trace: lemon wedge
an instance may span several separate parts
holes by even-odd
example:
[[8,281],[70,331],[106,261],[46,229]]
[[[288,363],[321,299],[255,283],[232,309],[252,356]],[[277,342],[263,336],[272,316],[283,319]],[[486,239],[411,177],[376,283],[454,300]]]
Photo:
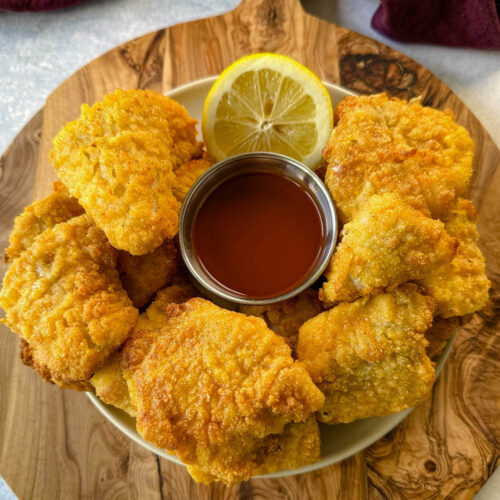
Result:
[[327,89],[313,72],[289,57],[272,53],[258,53],[241,58],[224,70],[213,85],[205,101],[202,120],[202,133],[208,152],[218,161],[235,154],[257,151],[269,151],[286,155],[296,159],[314,169],[321,160],[321,153],[326,144],[332,129],[333,119],[332,103]]

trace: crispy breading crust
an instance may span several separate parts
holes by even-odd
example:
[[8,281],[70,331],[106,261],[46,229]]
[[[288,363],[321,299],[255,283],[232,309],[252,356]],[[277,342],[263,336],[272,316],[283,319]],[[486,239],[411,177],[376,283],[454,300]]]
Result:
[[[255,450],[255,462],[261,464],[254,470],[253,475],[264,475],[287,469],[291,470],[320,461],[320,439],[318,423],[313,416],[303,422],[286,424],[281,434],[266,436],[262,441],[262,445]],[[208,473],[198,466],[188,465],[187,468],[192,477],[198,482],[209,484],[218,478]]]
[[[182,303],[195,296],[196,292],[188,283],[169,286],[158,293],[155,299],[145,312],[139,315],[136,325],[126,340],[127,349],[121,348],[110,356],[106,361],[94,374],[89,383],[94,387],[96,394],[104,403],[112,405],[125,411],[135,417],[137,412],[134,396],[130,394],[128,385],[131,377],[131,368],[140,363],[148,350],[151,342],[156,338],[157,334],[155,330],[161,327],[167,320],[165,312],[168,305],[172,303]],[[126,358],[124,362],[124,354],[124,350]]]
[[68,191],[62,183],[58,181],[53,184],[53,192],[45,198],[35,202],[31,205],[26,207],[22,213],[15,220],[13,229],[9,237],[9,247],[5,250],[4,261],[6,263],[20,256],[23,251],[30,247],[37,236],[60,222],[64,222],[72,218],[83,214],[84,210],[78,203],[76,199],[70,196]]
[[23,363],[36,371],[42,380],[49,383],[60,385],[61,388],[68,389],[72,389],[78,391],[91,391],[91,386],[87,381],[64,383],[60,381],[58,382],[52,378],[52,374],[48,366],[40,362],[37,358],[36,351],[32,349],[29,343],[25,340],[21,338],[20,341],[20,357]]
[[[196,296],[197,292],[191,284],[176,275],[175,279],[177,283],[157,292],[155,299],[144,313],[140,314],[137,323],[117,355],[121,367],[113,367],[108,370],[106,363],[94,376],[90,381],[94,386],[97,394],[105,403],[120,407],[135,417],[137,413],[137,399],[135,387],[133,383],[133,371],[142,361],[148,352],[153,342],[158,335],[158,331],[167,321],[166,309],[169,304],[181,304]],[[126,390],[128,402],[123,396]],[[101,379],[101,369],[104,373]]]
[[207,153],[203,153],[203,158],[191,160],[180,166],[175,172],[175,181],[172,190],[174,195],[181,204],[189,190],[195,181],[216,162]]
[[123,287],[132,301],[135,307],[140,308],[144,307],[150,300],[157,291],[165,287],[173,279],[178,267],[178,257],[176,247],[173,240],[164,240],[166,241],[152,252],[141,256],[136,256],[124,251],[119,251],[117,265]]
[[131,304],[119,281],[116,265],[116,253],[101,230],[97,228],[89,217],[83,215],[57,225],[38,236],[28,249],[15,259],[5,276],[0,296],[0,303],[7,313],[3,322],[27,341],[35,355],[38,366],[44,366],[53,381],[64,386],[88,380],[96,369],[125,339],[135,324],[138,312]]
[[457,124],[451,111],[441,111],[421,105],[419,100],[414,100],[409,103],[395,98],[389,98],[384,94],[366,96],[346,97],[337,107],[335,114],[335,126],[323,154],[329,164],[325,182],[332,195],[342,222],[348,222],[372,194],[387,192],[397,193],[411,206],[435,218],[445,218],[455,199],[465,191],[471,174],[474,144],[466,129]]
[[97,370],[90,380],[90,383],[93,387],[97,396],[105,403],[121,409],[132,416],[136,416],[136,409],[131,400],[126,379],[124,378],[121,366],[121,354],[119,351],[112,354],[106,361],[104,365]]
[[154,332],[144,333],[132,350],[126,342],[123,352],[129,368],[133,372],[134,394],[138,408],[137,429],[146,440],[177,455],[187,464],[199,467],[206,473],[228,483],[248,479],[257,465],[256,457],[267,435],[280,433],[286,423],[302,421],[322,406],[323,396],[312,382],[303,365],[294,361],[284,340],[269,330],[261,319],[221,309],[208,301],[196,298],[180,305],[169,305],[166,312],[167,321],[161,329]]
[[423,334],[431,325],[435,300],[418,292],[416,285],[406,284],[389,293],[371,297],[364,297],[352,303],[343,303],[319,315],[305,323],[300,329],[297,349],[298,359],[305,364],[312,378],[326,396],[325,404],[318,416],[319,420],[326,423],[350,422],[357,419],[391,414],[420,403],[427,398],[435,378],[433,365],[426,354],[427,342]]
[[430,328],[425,332],[425,336],[429,344],[426,349],[427,354],[430,358],[434,358],[440,355],[447,342],[455,332],[459,326],[459,320],[457,317],[451,318],[443,318],[436,315]]
[[291,348],[293,353],[295,350],[299,329],[304,322],[320,313],[323,309],[320,301],[318,297],[318,292],[313,289],[308,289],[297,296],[282,302],[267,305],[259,306],[242,305],[238,307],[238,311],[244,314],[259,317],[266,321],[267,326],[276,333],[284,338],[287,343]]
[[191,283],[176,275],[173,284],[159,291],[156,295],[154,300],[143,315],[141,315],[138,324],[138,328],[142,328],[144,324],[146,328],[151,328],[158,329],[167,321],[166,308],[171,304],[180,304],[186,302],[190,299],[198,296],[197,290]]
[[328,305],[341,301],[350,301],[362,296],[387,288],[393,288],[401,283],[421,278],[433,268],[442,263],[450,262],[456,250],[457,241],[446,233],[443,223],[429,218],[406,204],[396,194],[373,195],[356,214],[352,221],[345,225],[342,232],[342,239],[325,274],[327,279],[319,293],[320,299]]
[[260,475],[273,473],[285,469],[292,470],[319,461],[321,457],[320,448],[320,436],[318,423],[314,417],[310,417],[306,421],[298,423],[291,423],[285,426],[284,431],[278,436],[278,450],[274,453],[268,453],[263,458],[263,463],[256,469],[255,474]]
[[488,301],[488,294],[491,284],[485,273],[485,262],[478,245],[478,233],[476,227],[477,214],[472,203],[468,200],[460,199],[452,210],[449,217],[445,222],[446,231],[452,236],[457,238],[459,242],[456,254],[451,262],[433,268],[417,282],[437,300],[437,314],[445,318],[469,314],[484,308]]
[[169,98],[153,91],[133,90],[118,90],[91,106],[83,104],[80,117],[63,128],[54,140],[51,158],[60,178],[106,235],[113,246],[135,255],[141,255],[152,251],[167,238],[173,238],[178,230],[178,217],[180,205],[172,193],[175,177],[174,170],[190,159],[201,155],[201,148],[196,139],[195,121],[190,117],[183,106]]

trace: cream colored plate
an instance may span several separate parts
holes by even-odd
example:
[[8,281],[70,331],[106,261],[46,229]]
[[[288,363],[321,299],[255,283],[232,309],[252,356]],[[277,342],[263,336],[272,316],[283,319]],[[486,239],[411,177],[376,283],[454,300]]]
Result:
[[[321,460],[313,464],[293,470],[284,470],[264,477],[278,477],[304,473],[336,463],[360,451],[379,439],[403,420],[413,409],[409,408],[399,413],[384,417],[379,417],[361,420],[348,424],[340,424],[331,426],[321,424]],[[177,457],[157,448],[143,440],[135,428],[135,420],[122,411],[103,403],[91,392],[88,396],[102,414],[131,439],[160,456],[179,464],[183,463]],[[215,75],[177,88],[167,93],[186,107],[190,115],[201,122],[204,100],[216,78]],[[330,94],[334,107],[345,97],[353,94],[345,88],[324,82]],[[436,364],[436,371],[439,373],[449,354],[454,337],[452,337]]]

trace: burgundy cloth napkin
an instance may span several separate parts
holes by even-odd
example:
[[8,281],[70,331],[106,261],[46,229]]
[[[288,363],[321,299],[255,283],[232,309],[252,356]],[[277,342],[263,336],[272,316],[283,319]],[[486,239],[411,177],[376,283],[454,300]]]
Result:
[[58,9],[79,3],[84,0],[0,0],[0,9],[14,11],[26,11],[33,12]]
[[381,33],[399,41],[427,43],[461,47],[471,47],[485,49],[500,49],[500,23],[498,9],[495,0],[382,0],[372,19],[372,27]]

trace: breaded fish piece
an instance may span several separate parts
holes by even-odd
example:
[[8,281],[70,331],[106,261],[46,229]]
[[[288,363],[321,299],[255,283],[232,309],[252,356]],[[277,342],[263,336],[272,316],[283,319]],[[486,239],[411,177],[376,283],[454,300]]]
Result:
[[174,170],[192,158],[201,156],[201,148],[196,139],[195,120],[190,117],[183,106],[171,99],[153,91],[135,90],[118,90],[91,106],[83,104],[79,118],[67,124],[56,137],[50,156],[60,178],[96,223],[104,232],[114,247],[138,256],[152,251],[168,238],[173,238],[178,230],[178,217],[180,206],[172,191],[175,180]]
[[456,254],[450,263],[443,263],[440,267],[435,267],[422,277],[418,282],[426,291],[437,300],[437,313],[444,318],[469,314],[484,308],[488,301],[488,294],[491,284],[485,273],[485,262],[478,245],[478,233],[476,227],[477,214],[472,203],[468,200],[460,199],[445,222],[446,231],[459,241]]
[[58,384],[61,388],[68,389],[72,389],[78,391],[91,391],[92,388],[88,381],[68,382],[57,381],[53,379],[52,374],[48,366],[41,362],[38,358],[37,351],[33,349],[27,341],[20,337],[20,357],[23,363],[36,371],[42,380],[54,384]]
[[320,301],[318,297],[318,292],[311,288],[290,299],[275,304],[251,306],[253,305],[242,305],[238,307],[239,312],[250,315],[262,318],[266,323],[269,328],[279,335],[283,337],[294,353],[296,345],[300,326],[308,320],[323,311]]
[[178,260],[177,251],[173,240],[164,240],[166,241],[152,252],[141,256],[136,256],[124,251],[119,251],[117,265],[123,287],[132,301],[135,307],[140,308],[144,307],[150,300],[157,291],[163,288],[170,282],[177,271],[178,265]]
[[[309,417],[306,421],[298,423],[291,423],[286,425],[281,434],[270,435],[263,439],[263,445],[255,451],[256,462],[261,464],[254,471],[254,475],[264,475],[287,469],[291,470],[320,461],[320,439],[318,423],[314,417]],[[187,468],[192,477],[198,482],[209,484],[218,479],[197,466],[188,465]]]
[[420,293],[415,284],[405,284],[392,292],[370,297],[364,297],[352,303],[342,303],[306,322],[300,329],[297,349],[298,359],[305,364],[313,380],[325,395],[325,403],[318,416],[320,421],[331,424],[351,422],[358,419],[391,414],[419,404],[429,396],[435,377],[434,367],[426,353],[427,342],[423,335],[432,323],[434,300]]
[[106,361],[104,365],[97,370],[90,380],[90,383],[93,387],[97,396],[105,403],[121,409],[132,416],[136,416],[136,409],[131,400],[126,379],[124,377],[121,365],[121,354],[118,350],[110,356]]
[[5,276],[0,296],[0,303],[7,313],[3,322],[27,341],[37,366],[43,367],[45,379],[50,373],[50,379],[63,387],[87,381],[95,370],[125,339],[136,323],[138,311],[134,308],[122,287],[116,269],[116,251],[111,247],[104,234],[85,214],[48,229],[36,238],[29,248],[13,261]]
[[[159,328],[167,321],[166,312],[167,306],[172,303],[182,303],[195,296],[195,289],[188,284],[173,285],[160,291],[155,299],[145,312],[139,315],[136,325],[126,340],[128,353],[135,352],[136,362],[143,361],[139,349],[143,348],[146,337],[152,341],[156,336],[155,329]],[[98,369],[90,380],[90,384],[94,387],[97,396],[105,403],[120,408],[132,416],[136,416],[136,408],[128,388],[129,373],[123,369],[123,359],[122,348],[109,357],[104,364]],[[129,357],[127,365],[132,366],[132,361]],[[144,350],[149,348],[149,343]]]
[[138,324],[138,329],[143,327],[155,329],[161,328],[167,320],[167,307],[171,304],[180,304],[186,302],[190,299],[198,296],[198,292],[192,284],[176,275],[174,279],[175,283],[159,291],[156,295],[155,299],[147,309],[145,313],[141,315]]
[[159,447],[175,453],[186,464],[198,467],[205,473],[227,483],[248,479],[258,465],[257,460],[260,449],[267,448],[272,440],[268,435],[281,433],[286,423],[302,421],[323,405],[323,395],[312,382],[304,366],[292,359],[290,349],[283,339],[268,329],[263,320],[222,309],[203,299],[195,298],[183,304],[167,306],[167,321],[161,329],[157,330],[155,339],[136,346],[127,342],[123,350],[124,358],[133,374],[134,396],[138,408],[137,429],[144,439]]
[[351,301],[361,296],[368,295],[386,288],[393,288],[399,284],[421,278],[438,265],[451,262],[458,243],[446,233],[443,223],[429,218],[406,204],[396,194],[373,195],[356,214],[352,221],[346,224],[342,231],[342,238],[325,274],[327,281],[319,292],[320,299],[328,305],[341,301]]
[[215,163],[215,160],[210,157],[207,153],[204,153],[203,157],[199,159],[190,160],[179,167],[175,172],[175,181],[173,187],[173,192],[178,201],[182,203],[189,190],[195,181],[207,170]]
[[62,183],[58,181],[53,184],[53,192],[45,198],[35,202],[24,209],[23,213],[16,217],[13,230],[9,237],[9,247],[5,250],[4,262],[7,263],[20,256],[23,251],[30,247],[36,237],[46,230],[61,222],[64,222],[72,218],[83,214],[84,210],[78,203],[76,199],[70,196],[68,191]]
[[388,98],[384,93],[370,96],[346,97],[337,107],[335,114],[335,126],[323,154],[328,163],[325,182],[332,195],[341,221],[347,223],[372,194],[391,192],[399,194],[405,202],[429,216],[441,219],[446,217],[455,199],[465,191],[471,175],[474,144],[466,129],[456,123],[451,110],[442,111],[422,106],[418,99],[408,102],[394,98]]
[[426,350],[428,357],[432,359],[440,355],[447,342],[455,332],[459,326],[459,321],[457,317],[449,318],[443,318],[436,315],[431,326],[425,333],[425,338],[427,339],[428,343]]
[[321,456],[319,427],[315,417],[309,417],[306,421],[298,423],[291,423],[286,425],[282,433],[278,435],[278,448],[276,452],[270,453],[263,457],[263,463],[256,469],[255,474],[258,475],[268,474],[287,469],[291,470],[320,461]]

